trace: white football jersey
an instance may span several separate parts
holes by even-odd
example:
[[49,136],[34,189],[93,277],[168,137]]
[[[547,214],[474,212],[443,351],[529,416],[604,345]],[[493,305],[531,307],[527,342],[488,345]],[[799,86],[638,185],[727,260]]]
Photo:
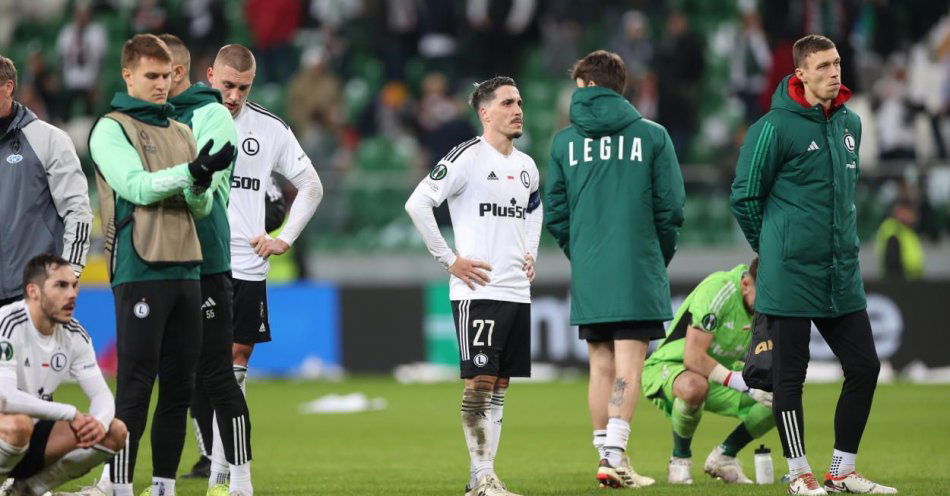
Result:
[[101,374],[90,337],[83,327],[74,319],[68,323],[55,325],[52,335],[41,335],[32,322],[24,301],[20,300],[0,308],[0,377],[16,379],[18,390],[50,402],[53,394],[60,384],[68,378],[78,381]]
[[522,267],[528,250],[526,217],[540,204],[539,187],[539,172],[532,158],[515,148],[507,157],[481,138],[477,137],[458,145],[444,157],[415,190],[429,196],[437,205],[447,200],[453,226],[455,251],[460,257],[486,262],[492,267],[489,283],[472,290],[461,280],[453,276],[450,280],[450,300],[486,299],[524,303],[530,303],[530,283]]
[[265,233],[265,196],[272,171],[290,179],[313,165],[302,148],[290,128],[280,119],[262,107],[248,100],[234,120],[238,138],[238,154],[232,178],[228,209],[228,213],[231,235],[231,256],[232,274],[235,279],[257,281],[266,279],[269,268],[269,262],[255,253],[249,240]]

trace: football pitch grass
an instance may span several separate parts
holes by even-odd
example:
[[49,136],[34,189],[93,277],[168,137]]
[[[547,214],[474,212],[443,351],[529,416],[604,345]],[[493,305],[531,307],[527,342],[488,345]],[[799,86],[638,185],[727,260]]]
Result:
[[[364,377],[337,382],[251,381],[248,388],[253,440],[253,482],[257,496],[284,495],[461,495],[468,476],[468,457],[459,422],[460,384],[402,385],[391,379]],[[513,384],[506,399],[504,426],[496,470],[512,491],[525,495],[608,495],[593,483],[597,463],[586,406],[586,379],[572,381]],[[876,481],[895,486],[905,495],[950,495],[950,387],[946,385],[915,385],[899,383],[879,386],[858,459],[858,469]],[[693,440],[693,486],[672,486],[666,483],[666,465],[672,445],[669,422],[655,406],[641,398],[633,420],[629,448],[635,470],[658,480],[653,487],[623,492],[648,494],[783,495],[786,487],[778,483],[768,486],[727,486],[704,475],[701,467],[708,452],[733,429],[737,421],[706,413]],[[812,467],[819,476],[827,470],[833,445],[833,415],[840,384],[806,385],[805,397],[807,453]],[[383,411],[348,414],[304,415],[298,406],[326,394],[346,394],[354,392],[384,398],[389,404]],[[754,479],[753,448],[761,442],[771,449],[777,478],[786,471],[778,436],[774,430],[739,453],[747,474]],[[150,482],[150,447],[148,430],[143,437],[135,477],[136,495]],[[190,424],[179,473],[186,472],[198,456]],[[205,495],[206,481],[178,480],[177,496]],[[74,385],[63,385],[56,400],[81,402],[82,392]],[[92,473],[81,480],[86,484],[93,479]],[[73,482],[60,490],[79,488]]]

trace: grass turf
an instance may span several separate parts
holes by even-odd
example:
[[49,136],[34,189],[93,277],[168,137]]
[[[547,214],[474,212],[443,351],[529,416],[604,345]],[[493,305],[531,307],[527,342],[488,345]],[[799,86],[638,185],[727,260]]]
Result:
[[[468,476],[468,458],[459,421],[460,384],[402,385],[385,378],[355,378],[339,383],[279,381],[252,381],[248,388],[253,428],[253,478],[256,495],[461,495]],[[505,424],[495,469],[512,490],[525,495],[604,495],[606,491],[595,488],[596,455],[591,444],[591,429],[586,410],[586,381],[569,381],[538,384],[513,384],[506,399]],[[858,469],[880,483],[896,486],[904,494],[950,494],[950,386],[897,384],[879,386],[858,459]],[[733,487],[710,479],[701,472],[705,455],[735,427],[736,420],[705,414],[694,440],[693,486],[672,486],[666,483],[666,465],[672,445],[669,423],[655,406],[641,398],[633,420],[629,450],[637,472],[656,478],[658,483],[637,493],[647,494],[784,495],[784,485]],[[840,385],[808,385],[805,392],[806,434],[809,459],[816,474],[823,474],[829,464],[833,441],[833,413]],[[298,405],[328,393],[344,394],[357,391],[389,401],[384,411],[336,415],[300,415]],[[148,484],[150,473],[149,431],[143,437],[135,478],[137,494]],[[786,471],[778,437],[774,430],[759,441],[771,448],[777,478]],[[178,480],[178,496],[205,495],[206,481]],[[180,471],[185,473],[197,456],[190,425]],[[81,392],[75,385],[63,385],[56,399],[85,405]],[[739,454],[749,476],[754,477],[752,445]],[[79,483],[69,483],[60,490],[79,488]],[[81,479],[87,484],[94,476]]]

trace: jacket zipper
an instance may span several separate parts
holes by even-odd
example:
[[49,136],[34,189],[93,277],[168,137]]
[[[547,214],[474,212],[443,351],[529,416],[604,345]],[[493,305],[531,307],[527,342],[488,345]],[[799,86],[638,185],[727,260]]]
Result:
[[836,201],[839,186],[836,175],[835,156],[832,135],[834,126],[832,120],[834,113],[826,121],[826,135],[827,145],[830,156],[832,188],[831,207],[831,240],[832,262],[829,278],[829,286],[830,290],[829,297],[829,309],[832,313],[836,313],[836,300],[835,296],[836,286],[835,282],[837,269],[837,226],[838,228]]

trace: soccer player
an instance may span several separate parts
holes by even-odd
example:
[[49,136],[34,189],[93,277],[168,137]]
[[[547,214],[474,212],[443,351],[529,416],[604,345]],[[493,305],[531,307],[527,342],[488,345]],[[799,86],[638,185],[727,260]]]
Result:
[[[872,482],[855,472],[855,457],[869,415],[880,366],[871,329],[858,257],[859,241],[856,230],[855,187],[857,181],[861,127],[860,117],[844,104],[852,94],[841,82],[841,59],[834,43],[826,37],[808,34],[793,45],[794,74],[786,77],[773,93],[771,110],[751,127],[741,148],[731,194],[732,211],[752,248],[760,256],[754,326],[765,326],[773,343],[772,368],[775,419],[792,478],[787,491],[792,494],[823,495],[827,492],[896,493],[895,489]],[[802,393],[809,357],[810,328],[813,322],[841,363],[845,379],[835,414],[835,443],[830,468],[821,487],[806,460]]]
[[[69,261],[51,254],[42,254],[29,259],[23,271],[23,299],[0,308],[0,394],[6,400],[0,416],[0,475],[16,479],[6,493],[15,496],[39,496],[66,482],[80,477],[109,458],[126,445],[127,433],[124,422],[114,417],[115,405],[112,395],[99,368],[89,335],[73,316],[79,284]],[[76,380],[90,401],[89,412],[85,414],[72,405],[53,401],[53,396],[60,383],[67,379]]]
[[571,262],[571,324],[579,326],[580,338],[588,342],[590,371],[588,404],[594,430],[592,439],[600,461],[596,475],[599,484],[615,488],[648,486],[655,480],[636,474],[625,454],[640,383],[641,372],[649,341],[664,337],[663,321],[672,318],[667,267],[675,254],[679,228],[683,223],[684,184],[670,137],[663,127],[646,119],[622,96],[627,72],[619,55],[601,50],[590,53],[573,66],[572,76],[578,87],[573,96],[570,111],[571,126],[555,134],[545,191],[546,226]]
[[161,375],[154,425],[152,429],[153,475],[151,492],[154,496],[175,494],[175,478],[184,442],[187,415],[201,343],[202,324],[200,274],[201,248],[194,220],[208,215],[212,207],[211,175],[230,166],[235,148],[229,143],[213,154],[211,140],[196,153],[195,139],[190,128],[169,118],[173,107],[167,104],[173,59],[165,43],[153,35],[137,35],[126,42],[122,50],[122,75],[128,91],[115,94],[111,104],[113,111],[98,119],[90,136],[90,154],[95,163],[106,250],[115,301],[118,357],[116,415],[128,425],[129,442],[112,461],[110,473],[115,496],[132,496],[132,483],[139,442],[144,430],[155,377]]
[[667,337],[644,363],[642,392],[671,419],[673,427],[673,453],[668,466],[668,482],[675,484],[691,484],[691,442],[704,410],[740,419],[740,423],[722,444],[714,448],[707,458],[704,467],[706,473],[727,483],[753,483],[744,475],[736,456],[742,448],[774,427],[770,393],[746,386],[741,373],[742,361],[751,341],[751,321],[756,294],[755,281],[758,261],[755,257],[749,266],[740,265],[729,271],[715,272],[703,280],[687,297],[678,310],[668,330]]
[[[228,209],[230,232],[231,269],[234,294],[233,337],[232,353],[233,373],[242,391],[246,390],[245,378],[249,361],[255,344],[271,340],[267,309],[266,279],[269,268],[268,256],[284,254],[299,236],[314,213],[323,196],[322,185],[316,171],[291,130],[283,121],[261,106],[246,100],[255,79],[256,62],[251,51],[242,45],[232,44],[221,48],[207,74],[211,87],[221,92],[224,104],[232,115],[237,132],[239,151],[232,178]],[[273,171],[283,175],[297,188],[298,193],[290,208],[287,221],[278,237],[272,238],[265,232],[265,195]],[[249,467],[246,471],[227,462],[217,429],[213,427],[214,435],[209,495],[228,494],[228,481],[235,483],[235,476],[250,478]],[[199,425],[212,424],[206,420],[196,419]],[[211,438],[211,433],[202,432],[202,436]]]
[[[523,134],[523,101],[513,79],[498,76],[477,84],[469,100],[483,127],[483,134],[454,147],[420,183],[407,201],[405,207],[430,252],[450,274],[450,296],[459,339],[461,377],[465,380],[460,418],[471,462],[465,496],[497,496],[512,495],[494,472],[494,461],[500,439],[504,402],[510,377],[530,377],[530,284],[534,277],[542,218],[538,169],[530,157],[514,147],[513,141]],[[455,252],[448,247],[437,226],[433,209],[447,200],[455,236]]]

